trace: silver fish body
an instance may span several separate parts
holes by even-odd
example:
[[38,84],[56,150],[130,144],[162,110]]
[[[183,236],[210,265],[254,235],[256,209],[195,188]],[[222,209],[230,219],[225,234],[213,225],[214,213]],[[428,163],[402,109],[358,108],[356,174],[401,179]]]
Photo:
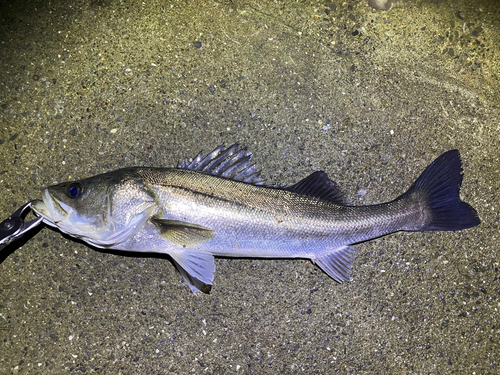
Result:
[[480,224],[475,210],[459,198],[459,187],[462,179],[460,156],[455,149],[442,155],[428,167],[407,192],[391,202],[368,206],[354,206],[347,204],[339,187],[322,172],[315,172],[290,188],[267,187],[253,165],[249,165],[251,154],[234,145],[225,151],[221,145],[205,158],[200,155],[194,160],[177,168],[127,168],[85,179],[52,186],[43,191],[43,201],[36,202],[33,207],[46,223],[98,247],[130,251],[165,253],[171,256],[193,292],[210,290],[215,270],[214,256],[276,258],[308,258],[321,267],[326,273],[339,282],[350,280],[349,273],[356,251],[350,245],[401,230],[413,231],[432,230],[460,230]]

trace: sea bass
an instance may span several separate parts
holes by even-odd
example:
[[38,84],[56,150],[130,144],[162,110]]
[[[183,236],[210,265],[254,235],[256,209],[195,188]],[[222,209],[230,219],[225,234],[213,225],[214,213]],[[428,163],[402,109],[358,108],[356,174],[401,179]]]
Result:
[[222,144],[203,158],[202,152],[190,162],[186,160],[176,168],[126,168],[84,179],[51,186],[43,190],[42,200],[35,202],[32,207],[45,223],[99,248],[168,254],[193,292],[209,292],[214,278],[215,265],[213,256],[260,258],[308,258],[339,283],[350,280],[350,270],[357,252],[351,245],[398,231],[452,231],[474,227],[480,223],[477,213],[470,205],[460,200],[459,191],[462,180],[461,160],[458,150],[447,151],[428,166],[407,192],[387,203],[364,206],[351,206],[336,183],[329,179],[325,172],[317,171],[293,185],[286,187],[268,185],[260,176],[260,172],[250,160],[253,154],[235,144],[225,150]]

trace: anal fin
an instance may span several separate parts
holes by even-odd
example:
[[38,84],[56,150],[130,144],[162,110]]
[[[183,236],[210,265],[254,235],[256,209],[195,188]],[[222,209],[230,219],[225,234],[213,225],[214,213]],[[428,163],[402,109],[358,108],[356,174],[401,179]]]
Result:
[[334,250],[330,253],[312,261],[319,266],[322,270],[339,283],[346,281],[350,281],[350,270],[356,254],[356,250],[355,247],[349,246],[344,246]]

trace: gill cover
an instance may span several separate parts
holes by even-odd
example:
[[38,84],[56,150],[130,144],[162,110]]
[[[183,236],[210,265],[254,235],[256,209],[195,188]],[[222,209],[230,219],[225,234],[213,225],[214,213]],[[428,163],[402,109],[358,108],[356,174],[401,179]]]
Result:
[[95,246],[103,248],[112,247],[124,242],[134,236],[141,228],[151,215],[155,206],[155,196],[142,182],[141,178],[132,170],[122,170],[99,175],[78,181],[66,182],[46,188],[42,194],[43,202],[37,202],[32,206],[36,212],[43,217],[44,222],[51,226],[59,228],[63,232],[83,240]]

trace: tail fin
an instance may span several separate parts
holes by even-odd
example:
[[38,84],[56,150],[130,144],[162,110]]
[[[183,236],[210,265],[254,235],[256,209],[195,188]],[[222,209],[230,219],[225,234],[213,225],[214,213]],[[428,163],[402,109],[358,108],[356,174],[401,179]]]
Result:
[[415,191],[422,191],[427,195],[432,217],[431,221],[424,227],[419,230],[434,231],[454,231],[473,227],[480,224],[480,220],[475,209],[468,204],[460,200],[459,191],[463,176],[459,151],[455,149],[445,152],[432,162],[424,171],[410,188],[407,194],[410,194]]

